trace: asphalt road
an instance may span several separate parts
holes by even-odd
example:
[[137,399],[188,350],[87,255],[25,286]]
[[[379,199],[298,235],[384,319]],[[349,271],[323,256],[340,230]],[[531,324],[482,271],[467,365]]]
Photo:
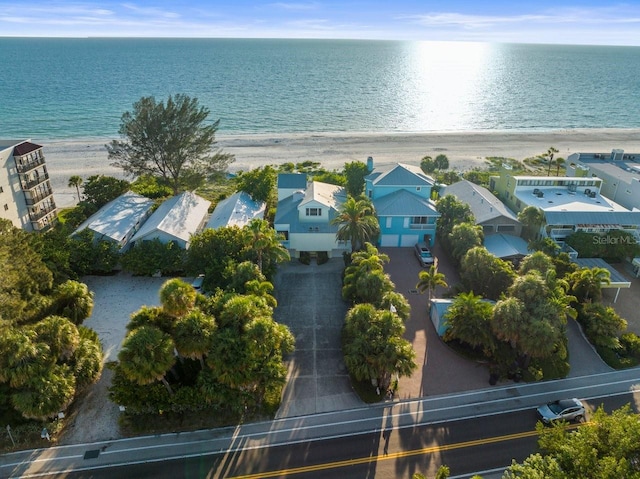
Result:
[[[451,467],[452,477],[464,477],[472,472],[501,471],[514,459],[521,460],[536,449],[534,406],[552,399],[575,396],[582,398],[593,411],[603,401],[609,410],[626,403],[638,404],[640,395],[627,392],[638,389],[638,369],[593,376],[482,391],[389,405],[254,424],[232,428],[36,450],[0,456],[0,477],[139,478],[228,478],[239,477],[252,478],[285,477],[410,478],[414,471],[432,475],[441,463]],[[500,476],[484,474],[486,479]]]
[[[433,425],[422,425],[394,428],[390,419],[389,428],[357,435],[262,449],[250,449],[228,454],[199,455],[195,457],[123,467],[70,473],[56,477],[101,479],[122,478],[163,478],[190,479],[201,478],[254,479],[277,478],[324,479],[328,477],[389,479],[410,478],[416,472],[426,473],[431,478],[439,466],[445,464],[450,467],[452,477],[466,477],[478,472],[503,469],[514,459],[519,462],[537,450],[536,418],[533,410],[509,413],[493,415]],[[619,396],[598,398],[586,401],[591,410],[603,403],[608,412],[627,403],[635,403],[640,394],[627,393]]]

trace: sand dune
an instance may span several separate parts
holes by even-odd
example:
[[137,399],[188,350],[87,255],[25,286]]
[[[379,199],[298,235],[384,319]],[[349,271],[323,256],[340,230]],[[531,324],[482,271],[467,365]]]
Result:
[[[576,152],[596,152],[607,153],[616,147],[629,152],[640,153],[640,129],[599,129],[577,130],[570,129],[547,131],[480,131],[458,132],[394,133],[329,133],[307,134],[218,135],[218,146],[235,155],[236,161],[230,166],[232,171],[245,170],[264,165],[277,165],[288,162],[312,161],[321,163],[327,169],[341,169],[346,162],[365,161],[371,155],[376,165],[381,166],[402,162],[417,165],[425,154],[434,157],[441,153],[447,155],[452,168],[464,170],[483,165],[486,157],[506,157],[521,160],[544,153],[551,146],[559,150],[558,156],[565,158]],[[67,187],[69,176],[77,174],[85,178],[96,173],[123,177],[121,170],[110,166],[104,141],[78,141],[41,141],[47,158],[48,167],[57,202],[61,206],[73,205],[75,201],[75,189]]]

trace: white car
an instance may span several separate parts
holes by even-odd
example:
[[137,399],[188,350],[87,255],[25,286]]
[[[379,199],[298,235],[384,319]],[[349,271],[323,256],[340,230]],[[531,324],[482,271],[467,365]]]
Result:
[[573,398],[571,399],[557,400],[546,404],[537,408],[537,414],[542,423],[549,424],[559,420],[581,422],[585,415],[585,408],[579,399]]
[[204,280],[204,274],[201,274],[195,278],[192,283],[192,287],[198,292],[202,292],[202,287]]
[[434,264],[434,258],[428,246],[424,243],[416,243],[414,249],[416,256],[420,262],[421,266],[424,267]]

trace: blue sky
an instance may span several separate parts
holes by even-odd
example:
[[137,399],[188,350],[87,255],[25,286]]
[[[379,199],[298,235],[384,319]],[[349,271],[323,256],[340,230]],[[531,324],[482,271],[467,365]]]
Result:
[[501,42],[624,45],[640,45],[640,0],[633,0],[626,3],[610,3],[604,0],[596,1],[545,0],[535,1],[502,0],[486,1],[372,0],[368,1],[310,0],[254,1],[246,0],[169,0],[93,1],[0,0],[0,36],[111,37],[222,37],[245,38],[337,38],[448,41],[478,41]]

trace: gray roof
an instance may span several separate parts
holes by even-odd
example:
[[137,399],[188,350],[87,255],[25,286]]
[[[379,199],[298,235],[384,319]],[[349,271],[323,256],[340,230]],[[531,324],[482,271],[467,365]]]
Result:
[[427,175],[418,167],[401,163],[397,163],[392,169],[384,171],[376,169],[369,175],[365,178],[372,181],[377,186],[400,186],[404,187],[423,186],[433,186],[435,182],[431,177]]
[[206,227],[215,229],[227,226],[235,226],[242,227],[248,224],[255,218],[264,218],[266,204],[263,202],[258,202],[252,199],[250,195],[245,192],[240,191],[219,202],[216,207],[207,223]]
[[131,241],[137,241],[151,235],[151,237],[156,230],[187,242],[189,241],[191,234],[196,233],[203,220],[206,216],[210,202],[202,198],[191,192],[185,192],[181,194],[168,199],[162,203],[134,236]]
[[373,200],[374,207],[378,216],[434,216],[438,217],[441,215],[436,211],[434,202],[419,196],[406,190],[401,189],[380,198]]
[[308,221],[300,222],[298,207],[303,200],[303,197],[290,196],[278,202],[274,222],[274,224],[279,225],[284,224],[289,225],[289,233],[304,233],[311,232],[320,233],[337,232],[339,225],[332,225],[331,221],[337,216],[338,212],[332,208],[328,208],[328,218],[319,219],[317,222]]
[[605,288],[622,287],[629,288],[631,283],[630,280],[623,275],[601,258],[577,258],[573,260],[579,267],[593,268],[598,267],[607,269],[610,273],[611,284],[609,285],[603,284],[602,287]]
[[484,246],[489,252],[497,257],[502,259],[506,258],[523,257],[529,254],[528,245],[526,241],[522,238],[510,235],[498,234],[485,236],[484,242]]
[[307,178],[306,174],[300,173],[282,173],[278,174],[277,181],[277,188],[294,189],[300,189],[304,190],[306,188]]
[[501,217],[507,218],[515,222],[519,223],[515,214],[501,201],[486,188],[475,184],[467,180],[462,180],[451,185],[447,186],[441,192],[441,196],[452,194],[460,201],[468,204],[478,224]]
[[548,210],[544,212],[547,225],[609,225],[613,226],[622,225],[640,225],[640,211],[559,211],[555,210],[551,211]]
[[75,230],[74,235],[88,228],[98,234],[111,239],[117,242],[121,242],[126,235],[135,227],[140,220],[145,218],[154,203],[152,200],[136,193],[128,191],[105,205],[94,214],[86,220]]

